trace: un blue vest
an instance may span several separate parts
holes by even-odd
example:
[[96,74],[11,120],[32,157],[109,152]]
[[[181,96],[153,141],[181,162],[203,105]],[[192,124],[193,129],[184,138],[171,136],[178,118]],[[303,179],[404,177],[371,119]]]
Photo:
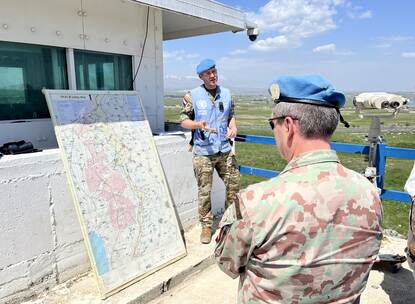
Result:
[[197,155],[212,155],[219,152],[226,153],[231,151],[231,147],[228,138],[226,137],[230,112],[231,110],[231,95],[228,89],[218,86],[214,104],[209,97],[208,93],[202,85],[190,91],[195,115],[195,121],[203,120],[207,122],[207,127],[215,129],[216,133],[207,132],[200,129],[196,129],[194,135],[194,143],[193,152]]

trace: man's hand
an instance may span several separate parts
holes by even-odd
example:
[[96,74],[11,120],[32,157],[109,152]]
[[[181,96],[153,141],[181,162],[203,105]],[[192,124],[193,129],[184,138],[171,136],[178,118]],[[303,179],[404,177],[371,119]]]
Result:
[[197,123],[197,125],[196,129],[205,129],[206,125],[207,125],[206,121],[202,120],[200,121],[195,122]]
[[215,129],[207,127],[207,125],[206,121],[202,120],[196,122],[198,127],[196,128],[201,129],[210,133],[217,133]]
[[237,130],[236,127],[228,127],[227,137],[231,139],[235,138],[237,134]]

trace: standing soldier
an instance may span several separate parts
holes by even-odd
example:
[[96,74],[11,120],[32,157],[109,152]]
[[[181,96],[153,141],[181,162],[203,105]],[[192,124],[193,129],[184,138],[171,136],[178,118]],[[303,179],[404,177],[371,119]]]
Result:
[[338,111],[345,103],[345,97],[326,80],[318,76],[311,75],[300,77],[282,77],[276,80],[270,89],[275,103],[269,122],[280,154],[289,163],[278,177],[250,186],[241,192],[225,213],[220,224],[221,229],[216,241],[215,257],[220,268],[232,278],[240,277],[238,303],[358,303],[366,284],[369,272],[377,256],[381,241],[381,210],[380,199],[376,189],[365,177],[342,166],[334,150],[330,150],[330,138],[337,126],[339,120],[345,122]]
[[229,206],[231,199],[239,190],[239,170],[232,149],[230,139],[234,139],[237,133],[236,122],[234,115],[234,104],[229,90],[217,84],[218,76],[215,62],[210,59],[205,59],[197,66],[196,71],[203,84],[186,94],[183,99],[183,108],[181,114],[181,126],[192,130],[193,150],[193,166],[198,188],[198,206],[199,218],[202,228],[200,239],[201,243],[207,244],[211,242],[213,218],[211,207],[211,192],[214,168],[226,185],[226,194],[225,209]]
[[406,192],[411,196],[412,202],[410,211],[409,222],[408,241],[406,251],[407,256],[409,265],[414,272],[412,273],[415,279],[415,162],[414,166],[410,175],[406,182],[405,187]]

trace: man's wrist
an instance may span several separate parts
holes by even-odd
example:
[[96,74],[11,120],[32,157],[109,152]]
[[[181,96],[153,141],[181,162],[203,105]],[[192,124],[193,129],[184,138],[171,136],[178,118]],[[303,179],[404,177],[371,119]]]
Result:
[[204,123],[201,121],[197,121],[196,128],[197,129],[203,129],[204,127]]
[[410,258],[412,262],[415,262],[415,254],[411,252],[410,248],[408,247],[406,247],[405,250],[405,252],[409,258]]

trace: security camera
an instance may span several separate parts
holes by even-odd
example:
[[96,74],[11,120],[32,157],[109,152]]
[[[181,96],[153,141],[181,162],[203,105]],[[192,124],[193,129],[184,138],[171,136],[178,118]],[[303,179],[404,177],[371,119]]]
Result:
[[255,41],[257,38],[259,34],[259,29],[257,28],[248,28],[247,30],[247,34],[250,40],[251,41]]

